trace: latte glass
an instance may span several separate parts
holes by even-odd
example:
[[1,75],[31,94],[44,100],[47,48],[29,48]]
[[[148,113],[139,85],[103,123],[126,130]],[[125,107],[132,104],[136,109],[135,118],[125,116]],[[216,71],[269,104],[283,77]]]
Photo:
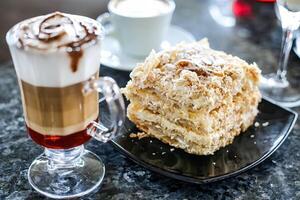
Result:
[[[124,120],[124,102],[118,86],[112,78],[108,77],[99,78],[100,54],[102,26],[95,21],[86,17],[55,13],[42,20],[38,30],[40,35],[37,40],[49,41],[58,38],[64,24],[59,23],[68,23],[68,31],[74,24],[72,17],[79,21],[78,26],[83,25],[82,29],[88,35],[77,43],[66,43],[72,47],[54,50],[50,46],[55,42],[41,42],[41,44],[47,44],[45,50],[37,49],[31,47],[23,48],[26,44],[16,37],[16,31],[20,30],[25,32],[23,39],[27,42],[33,42],[27,37],[35,37],[26,32],[29,27],[21,29],[21,23],[17,24],[7,33],[6,38],[13,60],[20,88],[25,120],[29,135],[37,143],[45,148],[44,153],[34,160],[29,169],[28,174],[29,183],[37,191],[51,198],[71,198],[84,195],[96,189],[102,181],[105,171],[104,164],[98,156],[84,148],[83,144],[92,137],[102,142],[106,142],[118,134]],[[81,22],[89,23],[94,30],[99,30],[99,34],[92,35]],[[103,113],[99,112],[99,105],[102,101],[106,102],[109,112]],[[36,17],[22,23],[29,24],[40,19]],[[100,123],[105,117],[110,119],[108,124]],[[89,43],[78,48],[81,41]],[[53,38],[44,39],[52,34]],[[103,96],[100,101],[98,93]],[[68,33],[62,33],[62,37]]]

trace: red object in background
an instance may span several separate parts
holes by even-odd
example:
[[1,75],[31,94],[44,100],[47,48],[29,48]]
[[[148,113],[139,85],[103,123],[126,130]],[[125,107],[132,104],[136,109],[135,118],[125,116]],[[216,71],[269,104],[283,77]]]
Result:
[[253,4],[255,2],[252,2],[248,0],[235,0],[233,4],[233,12],[236,17],[243,17],[241,18],[250,17],[253,13],[253,8],[252,10]]
[[275,3],[277,1],[275,0],[256,0],[257,2],[268,3]]
[[233,4],[233,12],[236,17],[241,18],[245,18],[250,17],[252,16],[254,11],[253,12],[254,6],[260,5],[256,3],[274,3],[277,1],[275,0],[235,0]]

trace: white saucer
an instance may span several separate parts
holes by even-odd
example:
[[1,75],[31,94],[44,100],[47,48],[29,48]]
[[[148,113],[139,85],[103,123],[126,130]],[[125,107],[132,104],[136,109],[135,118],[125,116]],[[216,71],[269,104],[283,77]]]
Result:
[[[101,64],[116,69],[129,71],[133,69],[136,65],[137,63],[142,62],[143,62],[145,58],[138,58],[132,57],[123,53],[121,49],[118,40],[113,37],[108,35],[104,39],[101,54]],[[182,41],[191,42],[195,41],[195,39],[193,35],[185,30],[177,26],[170,26],[169,30],[168,30],[166,38],[161,44],[161,49],[164,49],[170,46],[172,46]]]

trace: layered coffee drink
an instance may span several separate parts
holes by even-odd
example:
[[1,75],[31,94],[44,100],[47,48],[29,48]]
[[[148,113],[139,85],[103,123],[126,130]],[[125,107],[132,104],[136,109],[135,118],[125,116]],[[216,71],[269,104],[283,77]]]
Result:
[[20,86],[25,119],[29,134],[33,140],[39,144],[49,148],[58,149],[64,149],[79,146],[91,138],[87,133],[88,128],[94,120],[97,120],[99,111],[98,104],[98,93],[93,91],[83,95],[83,87],[88,80],[97,78],[99,76],[101,35],[101,26],[95,21],[85,17],[56,12],[51,14],[37,17],[26,20],[14,26],[7,36],[9,44]]

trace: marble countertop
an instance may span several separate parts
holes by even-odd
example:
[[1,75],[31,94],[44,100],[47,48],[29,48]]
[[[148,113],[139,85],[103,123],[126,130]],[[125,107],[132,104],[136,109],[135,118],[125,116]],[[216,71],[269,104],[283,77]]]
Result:
[[[198,185],[186,183],[171,179],[147,170],[124,157],[109,144],[102,144],[92,139],[85,147],[91,150],[101,157],[105,162],[107,171],[101,189],[81,199],[181,199],[236,199],[240,200],[265,199],[300,199],[300,123],[298,119],[294,129],[280,148],[268,159],[256,167],[236,177],[217,182],[204,185]],[[221,26],[212,19],[208,11],[209,1],[187,0],[176,0],[177,8],[172,23],[180,26],[191,32],[198,39],[205,37],[209,38],[212,48],[220,49],[241,57],[250,62],[256,62],[265,74],[275,69],[281,41],[281,33],[280,28],[275,18],[274,10],[272,4],[258,4],[254,6],[256,14],[248,19],[239,20],[235,27],[231,28]],[[42,153],[42,148],[37,145],[27,136],[25,128],[16,76],[11,62],[0,65],[0,199],[45,199],[31,188],[27,180],[27,171],[32,161]],[[123,87],[128,79],[128,73],[114,70],[102,66],[100,74],[114,77]],[[299,66],[300,62],[298,57],[292,52],[289,65],[291,73],[298,75],[300,74]],[[300,107],[294,109],[300,114]]]

